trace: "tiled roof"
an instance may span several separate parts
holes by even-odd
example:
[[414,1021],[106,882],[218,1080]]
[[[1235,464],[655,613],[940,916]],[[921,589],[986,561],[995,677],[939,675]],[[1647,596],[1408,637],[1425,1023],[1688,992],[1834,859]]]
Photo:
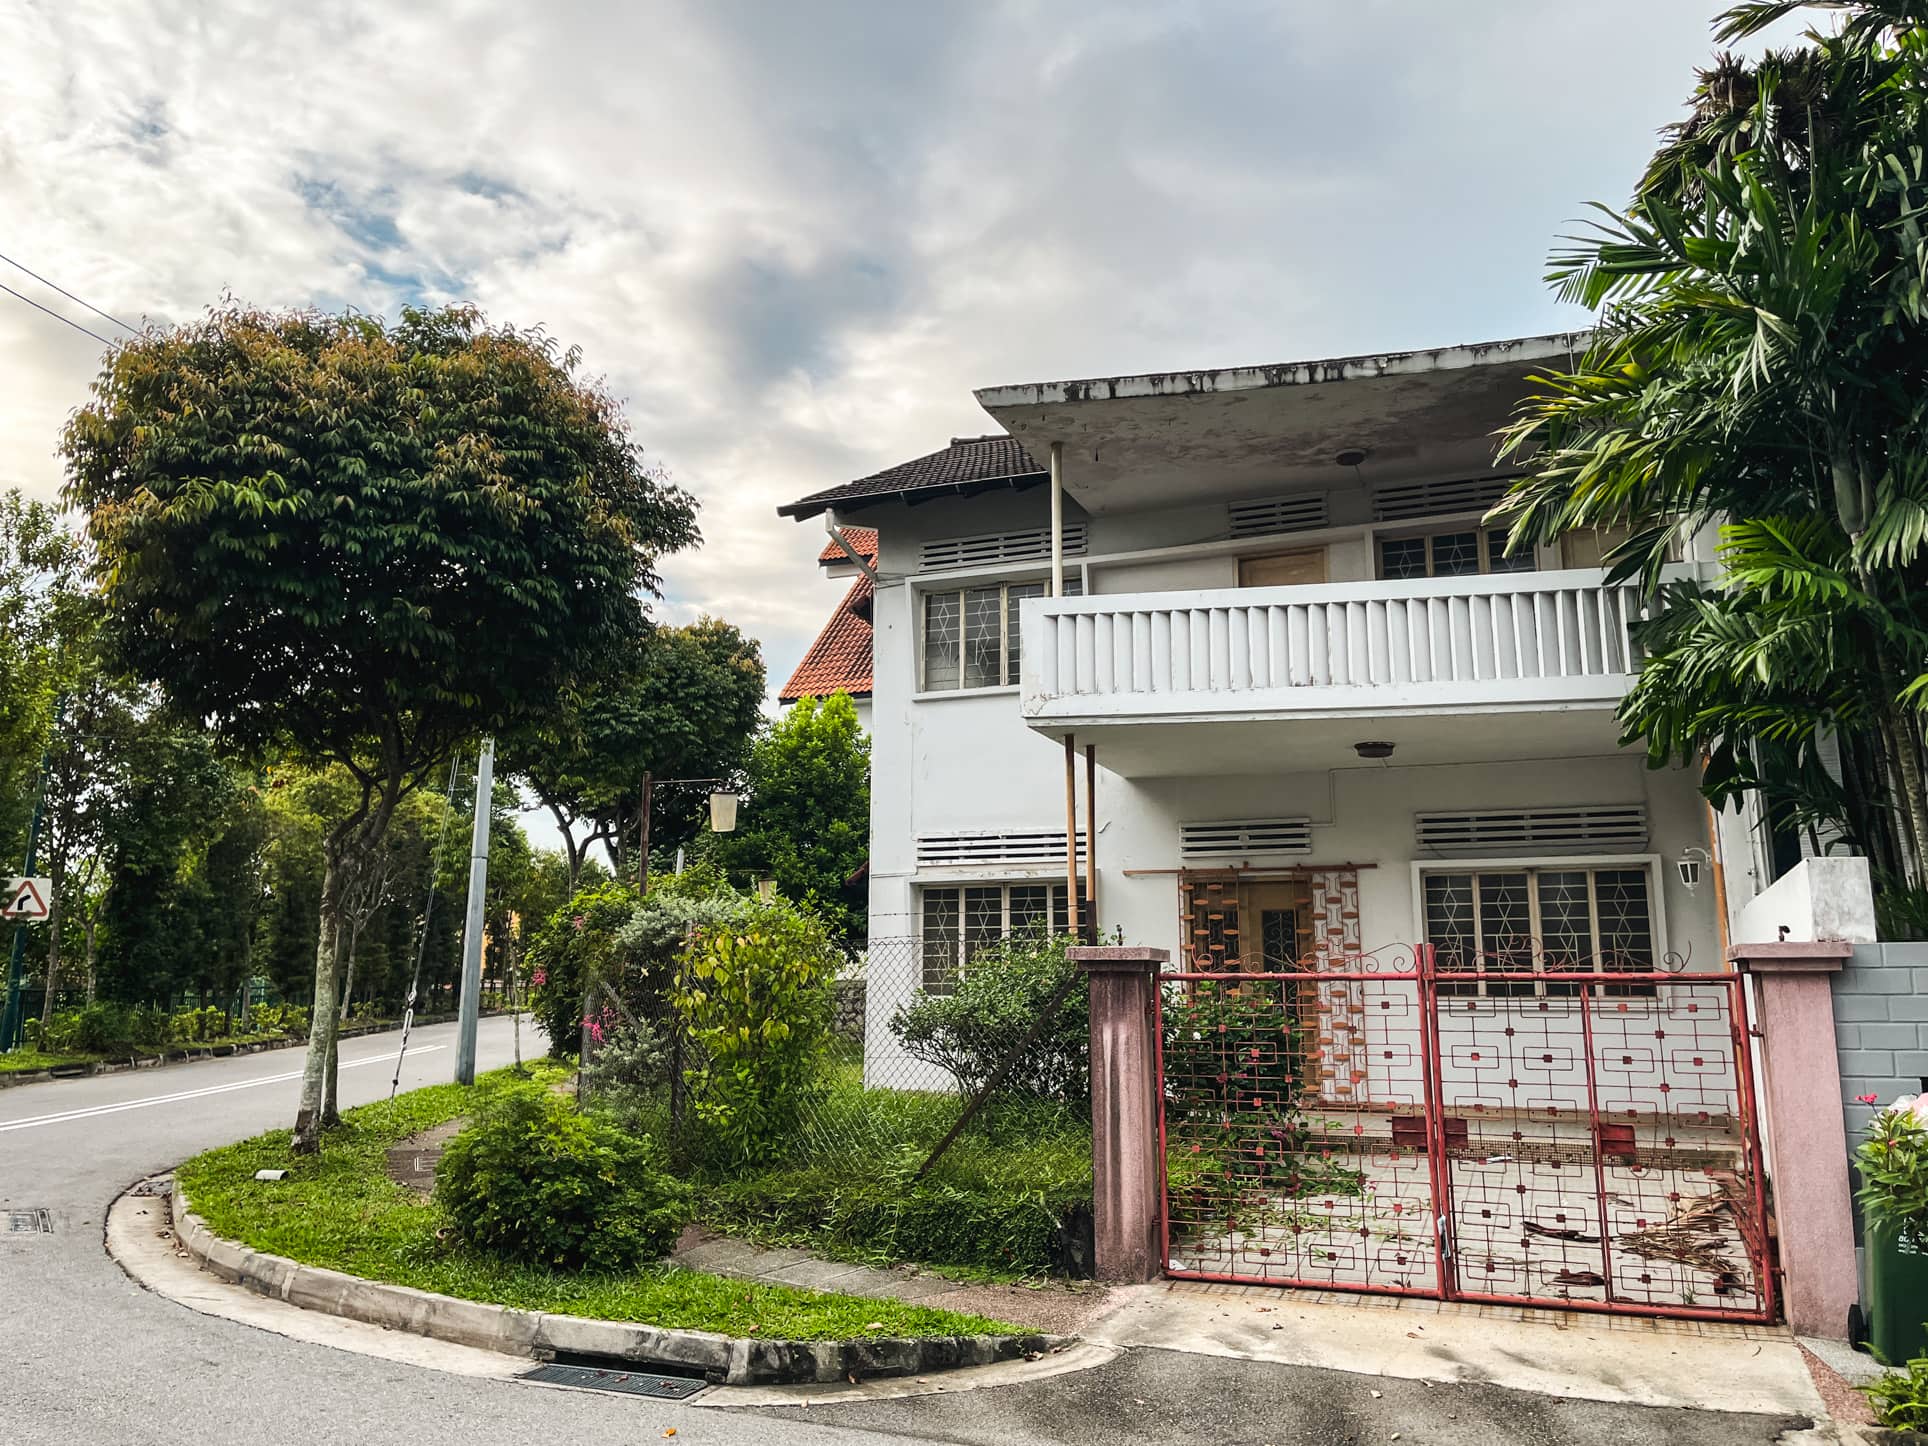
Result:
[[986,436],[953,439],[947,448],[779,507],[779,514],[806,519],[833,507],[860,506],[917,493],[948,490],[969,494],[999,484],[1042,481],[1046,473],[1014,438],[1003,433]]
[[[843,527],[842,532],[855,551],[874,564],[878,549],[878,533],[876,529],[853,527]],[[818,558],[820,564],[848,561],[848,553],[833,539],[825,545]]]
[[822,698],[841,690],[855,697],[868,697],[872,690],[872,584],[867,577],[859,576],[777,697],[785,704],[804,696]]

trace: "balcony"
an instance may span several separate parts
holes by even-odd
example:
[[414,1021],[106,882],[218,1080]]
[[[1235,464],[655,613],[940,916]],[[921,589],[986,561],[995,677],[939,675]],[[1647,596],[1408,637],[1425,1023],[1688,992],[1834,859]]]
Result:
[[[1034,730],[1125,745],[1109,766],[1128,772],[1222,772],[1234,760],[1185,758],[1215,744],[1291,745],[1301,754],[1347,753],[1361,737],[1418,743],[1421,755],[1518,757],[1522,747],[1546,747],[1548,756],[1615,748],[1612,714],[1638,663],[1627,625],[1639,615],[1638,588],[1606,585],[1598,569],[1435,579],[1027,600],[1022,605],[1021,711]],[[1465,716],[1522,714],[1499,729],[1467,730]],[[1281,734],[1248,726],[1284,722],[1330,724]],[[1169,725],[1226,724],[1215,735]],[[1334,759],[1304,757],[1307,766],[1329,766]],[[1433,761],[1408,749],[1400,761]]]

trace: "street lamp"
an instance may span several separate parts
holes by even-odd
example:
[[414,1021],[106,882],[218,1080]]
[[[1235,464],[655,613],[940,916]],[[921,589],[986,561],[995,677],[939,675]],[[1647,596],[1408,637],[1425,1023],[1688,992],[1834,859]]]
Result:
[[[655,779],[647,770],[644,775],[641,806],[641,828],[639,874],[639,892],[646,895],[648,882],[652,790],[656,783],[676,785],[726,785],[728,780],[720,778]],[[708,795],[712,832],[727,833],[735,830],[738,795],[728,787],[720,787]]]

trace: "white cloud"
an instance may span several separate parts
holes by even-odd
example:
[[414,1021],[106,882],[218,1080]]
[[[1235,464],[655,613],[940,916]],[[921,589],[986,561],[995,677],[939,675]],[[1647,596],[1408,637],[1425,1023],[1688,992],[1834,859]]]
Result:
[[[707,546],[666,566],[672,618],[714,611],[761,637],[779,683],[842,591],[815,578],[819,532],[776,519],[776,505],[986,428],[972,386],[1041,377],[1250,362],[1500,336],[1568,324],[1536,279],[1549,241],[1589,198],[1620,199],[1707,52],[1711,0],[1623,0],[1610,7],[1548,6],[1535,0],[1424,7],[1400,0],[1112,5],[1075,13],[1034,0],[999,5],[595,3],[452,0],[440,5],[287,6],[272,0],[0,0],[0,31],[19,40],[0,61],[0,248],[118,316],[180,319],[230,291],[251,302],[393,309],[412,296],[477,300],[497,319],[546,326],[609,376],[646,448],[702,499]],[[57,489],[56,434],[93,374],[96,344],[0,295],[0,485]],[[11,272],[0,279],[105,327]]]

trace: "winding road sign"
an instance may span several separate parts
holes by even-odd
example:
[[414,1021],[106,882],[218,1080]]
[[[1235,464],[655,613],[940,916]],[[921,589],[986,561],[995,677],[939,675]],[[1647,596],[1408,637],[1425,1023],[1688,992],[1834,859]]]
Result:
[[0,891],[0,921],[16,923],[44,922],[50,915],[53,896],[52,881],[46,877],[7,877]]

